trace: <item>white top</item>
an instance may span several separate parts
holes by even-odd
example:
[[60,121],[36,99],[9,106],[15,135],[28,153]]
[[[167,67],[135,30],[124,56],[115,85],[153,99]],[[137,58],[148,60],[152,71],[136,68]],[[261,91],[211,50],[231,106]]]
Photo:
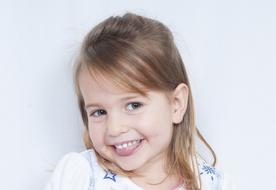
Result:
[[[144,190],[134,183],[128,178],[105,170],[98,164],[95,153],[92,149],[77,153],[68,153],[61,159],[57,165],[45,190]],[[198,165],[199,163],[199,168],[202,186],[202,190],[233,190],[234,188],[225,177],[225,175],[214,168],[209,166],[205,161],[200,159]],[[181,186],[175,190],[184,190]]]

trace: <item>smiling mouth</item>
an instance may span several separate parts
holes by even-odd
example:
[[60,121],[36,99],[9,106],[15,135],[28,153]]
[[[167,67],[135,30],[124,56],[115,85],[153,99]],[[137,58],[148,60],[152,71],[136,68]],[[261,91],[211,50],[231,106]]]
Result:
[[120,156],[127,157],[125,156],[130,156],[135,153],[138,149],[138,147],[140,147],[142,143],[143,139],[139,139],[137,140],[136,140],[125,142],[121,144],[112,145],[113,148],[116,154]]

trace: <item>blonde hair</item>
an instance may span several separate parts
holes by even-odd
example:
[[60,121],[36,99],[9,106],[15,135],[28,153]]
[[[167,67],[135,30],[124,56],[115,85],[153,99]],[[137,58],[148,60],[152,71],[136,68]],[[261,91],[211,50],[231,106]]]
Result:
[[[80,91],[78,80],[81,68],[87,68],[94,77],[99,74],[112,80],[115,85],[145,95],[145,90],[139,87],[143,86],[147,89],[157,90],[165,92],[171,92],[181,83],[185,83],[189,89],[189,95],[187,109],[185,114],[181,123],[175,125],[170,145],[167,156],[167,171],[171,174],[175,174],[182,179],[187,190],[193,190],[200,189],[200,179],[198,183],[197,156],[195,145],[196,134],[212,153],[215,166],[216,157],[214,152],[195,126],[195,121],[194,108],[190,84],[188,78],[181,56],[176,46],[171,32],[164,24],[152,19],[131,13],[127,13],[122,16],[110,17],[95,26],[85,37],[75,64],[74,78],[75,86],[80,111],[86,129],[83,136],[85,146],[89,149],[93,147],[88,131],[88,119],[87,114],[84,108],[84,100]],[[133,173],[124,171],[101,156],[95,151],[98,161],[102,166],[122,175],[133,175]]]

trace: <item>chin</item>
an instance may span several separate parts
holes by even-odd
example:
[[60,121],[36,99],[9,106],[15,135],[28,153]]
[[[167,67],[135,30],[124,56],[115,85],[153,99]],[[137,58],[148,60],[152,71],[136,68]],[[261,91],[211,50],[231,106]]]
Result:
[[123,162],[125,163],[117,163],[118,166],[125,171],[134,171],[140,168],[141,168],[141,163],[127,162]]

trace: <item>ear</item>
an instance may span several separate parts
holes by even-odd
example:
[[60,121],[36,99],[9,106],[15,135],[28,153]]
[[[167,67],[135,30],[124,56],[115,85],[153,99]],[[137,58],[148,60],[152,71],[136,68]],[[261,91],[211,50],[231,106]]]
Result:
[[182,121],[187,108],[189,92],[189,89],[187,85],[183,83],[180,83],[175,89],[171,95],[172,116],[172,120],[174,124],[177,124],[181,122]]

